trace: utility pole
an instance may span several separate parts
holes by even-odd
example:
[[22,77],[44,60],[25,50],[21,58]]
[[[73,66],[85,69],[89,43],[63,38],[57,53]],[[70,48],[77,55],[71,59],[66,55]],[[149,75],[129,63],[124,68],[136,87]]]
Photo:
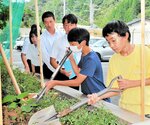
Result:
[[92,28],[94,21],[94,7],[93,2],[94,1],[90,0],[90,25]]
[[63,6],[64,4],[63,9],[63,16],[65,16],[66,4],[66,0],[63,0]]

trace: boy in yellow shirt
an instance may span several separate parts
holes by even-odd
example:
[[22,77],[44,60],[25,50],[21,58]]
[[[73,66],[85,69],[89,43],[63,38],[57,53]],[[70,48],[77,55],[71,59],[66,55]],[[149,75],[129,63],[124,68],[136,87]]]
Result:
[[[120,21],[113,21],[109,23],[103,28],[103,37],[105,37],[109,44],[112,49],[116,52],[112,57],[109,62],[109,66],[107,80],[107,86],[110,82],[115,76],[122,75],[123,79],[119,79],[116,83],[115,82],[113,88],[123,90],[123,91],[120,98],[119,105],[121,107],[135,113],[140,114],[140,105],[141,101],[140,96],[140,87],[141,81],[140,83],[141,71],[140,67],[141,63],[140,50],[141,49],[140,45],[138,45],[130,44],[130,36],[131,38],[130,32],[128,27],[124,22]],[[146,79],[145,90],[145,114],[150,114],[150,49],[146,47],[145,48],[145,59],[146,65],[145,63],[146,70],[145,75]],[[99,100],[117,95],[119,94],[115,92],[109,92],[102,96],[98,97],[96,94],[88,95],[89,99],[89,104],[93,104],[97,102]]]

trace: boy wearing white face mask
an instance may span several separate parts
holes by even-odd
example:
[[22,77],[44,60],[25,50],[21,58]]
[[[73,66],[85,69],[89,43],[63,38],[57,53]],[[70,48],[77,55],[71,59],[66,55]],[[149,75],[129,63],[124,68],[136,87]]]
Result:
[[[57,80],[49,81],[46,83],[47,89],[47,91],[52,88],[56,85],[69,86],[77,86],[81,85],[81,90],[84,94],[88,95],[87,94],[98,92],[104,89],[105,89],[105,85],[103,83],[103,74],[100,60],[96,53],[94,51],[93,52],[89,46],[89,42],[90,36],[89,32],[85,29],[81,28],[75,28],[71,30],[68,35],[68,40],[70,44],[71,48],[76,48],[76,51],[82,51],[82,56],[78,66],[77,66],[73,57],[74,56],[70,56],[70,60],[75,73],[76,73],[76,79],[71,80],[59,81]],[[105,99],[106,101],[110,101],[109,99]],[[77,47],[72,47],[72,46],[76,46]]]
[[82,52],[82,48],[80,49],[79,50],[77,46],[70,46],[70,48],[75,56],[77,60],[77,63],[80,61]]

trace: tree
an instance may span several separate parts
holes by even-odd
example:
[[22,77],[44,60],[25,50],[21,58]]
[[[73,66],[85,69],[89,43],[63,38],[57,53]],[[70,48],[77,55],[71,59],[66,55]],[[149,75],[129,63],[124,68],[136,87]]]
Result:
[[9,7],[4,5],[3,6],[2,0],[0,0],[0,29],[2,30],[6,25],[7,21],[9,17]]
[[[91,0],[93,1],[94,9],[94,24],[95,24],[100,27],[103,27],[107,23],[112,20],[121,20],[127,22],[131,21],[136,18],[139,18],[141,12],[140,9],[140,0]],[[65,14],[71,13],[75,14],[78,18],[78,24],[84,25],[88,25],[90,24],[89,22],[90,4],[90,0],[65,0],[66,4],[65,3],[66,7]],[[55,14],[56,20],[59,24],[60,23],[62,22],[63,14],[63,0],[38,0],[39,2],[39,15],[40,25],[42,25],[41,19],[42,13],[48,10],[53,12]],[[34,23],[35,23],[35,11],[34,0],[31,0],[30,2],[26,4],[24,16],[22,26],[28,27],[29,26]],[[149,18],[150,20],[150,0],[146,0],[145,2],[146,8],[145,13],[146,11],[146,18]]]

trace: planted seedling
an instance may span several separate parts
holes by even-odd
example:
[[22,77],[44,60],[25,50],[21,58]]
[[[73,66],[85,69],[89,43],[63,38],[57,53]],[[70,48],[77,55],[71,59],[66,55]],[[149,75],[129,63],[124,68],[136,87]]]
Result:
[[35,101],[33,99],[29,99],[27,98],[29,94],[30,93],[24,92],[26,93],[22,93],[18,95],[8,95],[3,98],[3,105],[7,104],[8,107],[11,111],[11,109],[15,109],[20,107],[22,113],[29,113],[33,108],[37,106],[37,104],[33,102]]

